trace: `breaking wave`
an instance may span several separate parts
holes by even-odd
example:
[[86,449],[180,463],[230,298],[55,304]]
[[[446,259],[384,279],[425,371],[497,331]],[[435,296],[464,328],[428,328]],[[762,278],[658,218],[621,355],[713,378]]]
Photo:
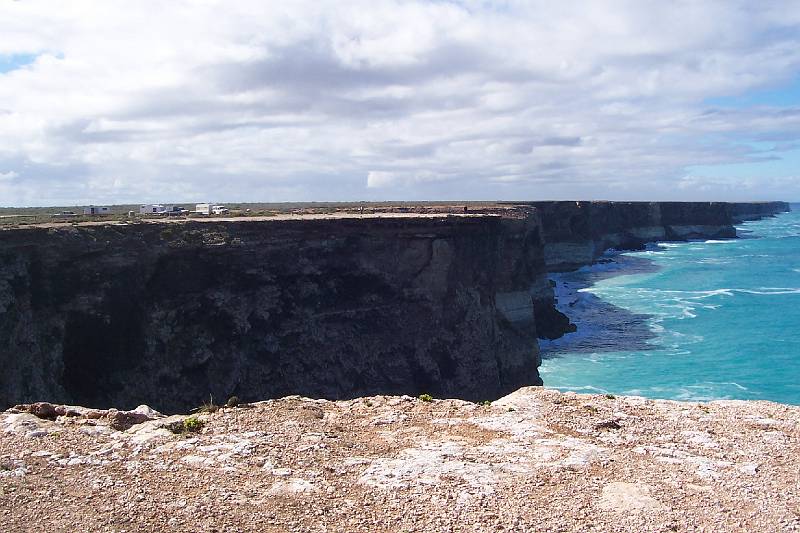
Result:
[[541,370],[546,385],[566,390],[595,391],[697,401],[720,399],[764,399],[800,404],[800,311],[796,297],[800,292],[800,205],[794,212],[739,226],[749,238],[654,244],[639,252],[606,254],[598,264],[552,277],[559,307],[578,326],[578,330],[557,340],[540,343],[544,360]]

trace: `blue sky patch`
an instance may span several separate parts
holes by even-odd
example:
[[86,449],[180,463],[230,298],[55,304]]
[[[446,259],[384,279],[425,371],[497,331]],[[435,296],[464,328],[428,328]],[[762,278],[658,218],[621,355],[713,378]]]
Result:
[[13,55],[0,54],[0,74],[12,71],[33,63],[38,56],[35,54],[11,54]]
[[779,107],[800,106],[800,77],[794,79],[790,82],[780,86],[752,91],[737,95],[710,98],[705,101],[708,105],[731,108],[745,108],[757,106],[770,106]]
[[796,175],[800,166],[800,150],[795,149],[781,152],[759,152],[759,156],[774,157],[774,159],[740,163],[709,165],[695,165],[687,168],[687,174],[708,177],[728,177],[743,178],[756,176],[771,178]]

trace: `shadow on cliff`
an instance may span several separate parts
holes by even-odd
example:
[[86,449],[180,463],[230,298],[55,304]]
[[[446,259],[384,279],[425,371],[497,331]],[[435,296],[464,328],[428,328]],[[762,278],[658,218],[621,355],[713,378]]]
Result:
[[659,348],[649,342],[657,336],[648,326],[652,315],[633,312],[606,301],[590,292],[581,291],[603,280],[625,275],[654,273],[659,271],[660,267],[648,259],[623,255],[611,255],[603,258],[595,265],[571,272],[553,275],[559,310],[567,315],[577,327],[577,331],[552,341],[540,340],[542,358],[567,357],[571,354],[625,351],[653,350]]
[[474,401],[493,400],[526,385],[538,384],[535,317],[532,312],[513,323],[496,306],[496,294],[527,293],[534,278],[544,273],[541,236],[535,218],[455,217],[221,222],[72,227],[0,232],[0,407],[37,401],[130,409],[144,402],[163,412],[184,412],[212,399],[219,403],[233,396],[247,402],[296,394],[317,398],[342,399],[381,394],[421,394]]

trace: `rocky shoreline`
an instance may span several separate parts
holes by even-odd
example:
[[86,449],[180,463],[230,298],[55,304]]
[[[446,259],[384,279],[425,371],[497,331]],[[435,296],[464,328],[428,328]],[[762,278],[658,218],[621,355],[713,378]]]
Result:
[[5,531],[447,531],[480,532],[509,531],[794,531],[800,529],[800,407],[764,402],[724,401],[697,403],[565,393],[535,387],[523,388],[489,405],[405,396],[376,396],[336,402],[293,397],[222,408],[199,414],[166,417],[144,406],[130,412],[41,404],[19,406],[0,415],[0,521]]

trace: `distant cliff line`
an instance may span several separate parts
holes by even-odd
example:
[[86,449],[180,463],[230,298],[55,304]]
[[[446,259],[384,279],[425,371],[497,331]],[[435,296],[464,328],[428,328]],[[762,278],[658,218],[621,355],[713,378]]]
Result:
[[632,202],[564,201],[559,202],[531,202],[526,204],[539,210],[543,226],[547,266],[550,271],[573,270],[592,263],[609,248],[624,249],[640,249],[649,243],[660,241],[675,241],[695,239],[736,238],[735,224],[747,220],[755,220],[791,210],[787,202],[724,203],[720,202]]
[[125,224],[52,225],[0,231],[0,405],[40,400],[126,408],[145,402],[165,411],[184,411],[212,397],[219,402],[234,394],[247,401],[296,394],[315,397],[342,398],[380,394],[421,394],[479,400],[497,398],[525,385],[540,384],[538,337],[554,338],[571,329],[568,318],[556,310],[547,274],[591,264],[606,248],[638,248],[657,240],[735,237],[734,223],[789,210],[786,203],[529,202],[483,208],[480,213],[421,216],[412,214],[377,217],[342,216],[287,220],[254,219]]

